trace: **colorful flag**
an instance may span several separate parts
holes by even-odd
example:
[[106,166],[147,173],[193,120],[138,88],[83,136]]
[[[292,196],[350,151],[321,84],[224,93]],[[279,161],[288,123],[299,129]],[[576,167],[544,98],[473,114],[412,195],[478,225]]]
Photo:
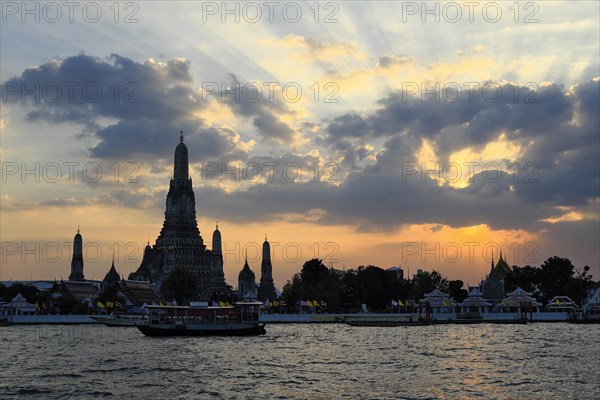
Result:
[[114,303],[109,301],[107,301],[106,304],[107,307],[110,308],[114,308]]
[[231,306],[233,305],[229,302],[226,302],[226,306]]
[[36,302],[35,306],[38,312],[39,311],[40,311],[41,308],[40,307],[38,303]]
[[556,299],[556,305],[561,305],[561,304],[560,300]]
[[320,305],[318,301],[314,300],[313,301],[313,306],[316,307],[320,307]]
[[215,301],[212,301],[212,306],[216,307],[220,305]]
[[308,303],[306,301],[302,300],[300,302],[301,307],[302,306],[308,306]]
[[321,301],[321,307],[323,308],[327,307],[327,303],[325,301]]
[[285,307],[287,305],[285,301],[281,300],[279,301],[280,305],[280,306]]
[[221,301],[219,301],[219,306],[224,307],[226,305],[225,302]]
[[391,303],[392,307],[398,306],[399,303],[396,301],[395,300],[391,300]]
[[398,300],[398,305],[402,307],[406,306],[405,305],[399,298]]
[[273,302],[273,303],[275,307],[279,307],[280,306],[280,302],[276,300]]
[[313,305],[311,301],[306,301],[306,305],[309,307],[313,307]]
[[104,308],[102,309],[106,308],[104,304],[100,302],[97,302],[97,306],[100,308]]

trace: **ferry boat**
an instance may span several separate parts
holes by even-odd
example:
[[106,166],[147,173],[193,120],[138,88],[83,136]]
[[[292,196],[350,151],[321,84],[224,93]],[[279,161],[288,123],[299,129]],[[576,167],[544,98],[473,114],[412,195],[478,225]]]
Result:
[[136,326],[145,336],[242,336],[261,335],[266,333],[265,324],[258,321],[259,308],[262,303],[257,301],[240,301],[233,306],[217,307],[210,307],[206,304],[186,306],[147,306],[149,310],[148,323]]

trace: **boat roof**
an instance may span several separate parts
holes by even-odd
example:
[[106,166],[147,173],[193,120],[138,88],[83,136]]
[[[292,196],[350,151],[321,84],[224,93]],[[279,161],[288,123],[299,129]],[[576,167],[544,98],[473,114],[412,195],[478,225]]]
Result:
[[146,305],[146,308],[153,309],[232,309],[235,307],[231,306],[180,306],[158,305]]

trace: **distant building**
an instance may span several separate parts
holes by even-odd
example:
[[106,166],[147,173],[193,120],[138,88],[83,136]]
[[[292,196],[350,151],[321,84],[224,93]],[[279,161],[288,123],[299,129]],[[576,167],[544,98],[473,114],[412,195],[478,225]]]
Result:
[[69,276],[69,281],[83,281],[85,280],[83,272],[84,263],[83,260],[83,252],[82,237],[78,227],[77,233],[74,238],[73,252],[71,266],[71,272]]
[[404,275],[404,272],[402,268],[398,267],[391,267],[385,270],[386,275],[394,281],[402,281],[404,278],[403,273]]
[[436,288],[432,292],[425,294],[423,299],[419,300],[421,304],[427,303],[429,306],[432,314],[453,314],[456,306],[456,302],[447,294],[443,292]]
[[491,312],[493,307],[492,303],[483,298],[483,294],[478,287],[471,287],[468,292],[468,296],[463,302],[459,304],[459,309],[461,313],[469,314],[470,313],[484,313]]
[[266,238],[263,244],[260,285],[258,291],[258,299],[262,301],[276,299],[277,297],[272,275],[272,268],[270,252],[270,245]]
[[510,313],[518,312],[524,308],[522,307],[531,307],[533,312],[539,312],[542,305],[536,299],[532,297],[532,293],[517,287],[513,292],[507,293],[507,297],[503,299],[497,305],[499,312],[503,312]]
[[238,300],[256,300],[257,296],[255,276],[254,272],[250,268],[246,259],[243,269],[240,272],[238,276]]
[[507,262],[502,256],[502,252],[500,252],[500,257],[498,261],[495,265],[492,257],[491,269],[490,272],[484,281],[482,282],[481,287],[484,299],[499,301],[503,299],[505,294],[505,288],[504,284],[506,276],[511,272],[511,270]]
[[173,177],[170,181],[166,202],[165,215],[163,226],[154,246],[147,245],[145,249],[143,259],[137,271],[129,276],[131,280],[152,281],[160,288],[161,283],[174,268],[179,267],[189,269],[197,276],[200,288],[198,298],[208,300],[214,292],[228,290],[225,282],[223,270],[223,260],[221,250],[221,234],[217,226],[213,234],[212,252],[205,246],[196,221],[195,198],[192,184],[192,180],[189,176],[188,157],[188,150],[183,141],[183,134],[180,135],[180,142],[175,149]]
[[35,305],[27,302],[25,298],[19,293],[8,303],[0,305],[0,316],[27,315],[34,315],[37,313],[37,309]]
[[553,312],[570,312],[577,308],[577,304],[571,299],[567,296],[555,296],[549,301],[547,305],[548,311]]

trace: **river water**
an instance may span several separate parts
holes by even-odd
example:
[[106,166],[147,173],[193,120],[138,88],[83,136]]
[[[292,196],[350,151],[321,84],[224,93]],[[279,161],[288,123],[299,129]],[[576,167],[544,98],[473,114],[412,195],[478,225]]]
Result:
[[46,399],[83,398],[158,399],[254,399],[269,398],[292,399],[476,399],[600,399],[600,325],[585,325],[535,323],[526,325],[500,325],[404,327],[387,328],[353,327],[337,324],[302,324],[268,325],[266,336],[239,338],[146,338],[135,328],[110,328],[102,326],[13,326],[0,328],[0,399],[23,398]]

